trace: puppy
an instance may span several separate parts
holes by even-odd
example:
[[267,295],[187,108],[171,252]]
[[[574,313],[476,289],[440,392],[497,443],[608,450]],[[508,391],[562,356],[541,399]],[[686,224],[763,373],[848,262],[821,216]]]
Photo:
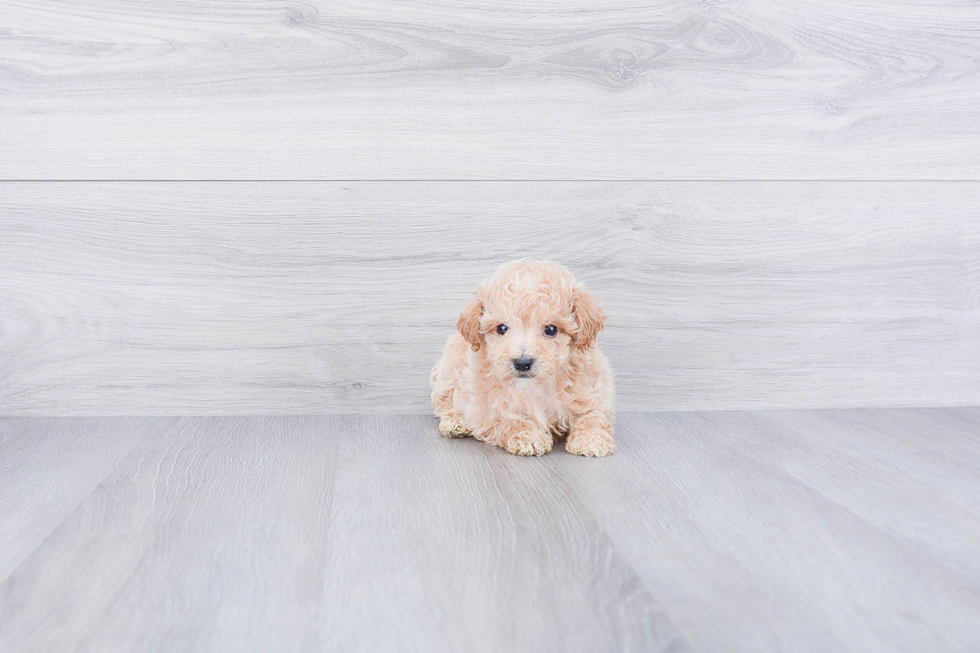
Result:
[[457,322],[458,332],[448,338],[442,357],[431,372],[432,405],[440,420],[439,431],[449,438],[469,435],[518,455],[540,455],[552,450],[554,437],[566,437],[566,451],[583,456],[604,456],[613,453],[613,387],[611,369],[605,356],[596,348],[596,338],[604,326],[605,314],[588,292],[559,264],[524,259],[507,263],[476,289],[474,296],[464,308]]

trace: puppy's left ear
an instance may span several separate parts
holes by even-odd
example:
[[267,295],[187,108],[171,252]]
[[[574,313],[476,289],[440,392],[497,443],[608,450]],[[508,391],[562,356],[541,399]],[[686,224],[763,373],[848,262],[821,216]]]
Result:
[[473,298],[469,301],[462,311],[457,322],[457,329],[463,337],[470,345],[473,351],[478,351],[482,343],[483,337],[479,330],[480,326],[479,322],[484,310],[483,302],[481,296],[478,291]]
[[587,350],[594,346],[599,333],[604,329],[606,314],[589,292],[579,285],[573,290],[573,312],[580,331],[575,338],[575,345],[581,350]]

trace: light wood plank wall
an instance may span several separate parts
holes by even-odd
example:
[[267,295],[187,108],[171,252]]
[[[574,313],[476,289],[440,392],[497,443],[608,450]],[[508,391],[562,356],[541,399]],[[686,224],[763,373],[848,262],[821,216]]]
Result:
[[980,172],[980,7],[964,0],[823,0],[520,0],[305,1],[198,2],[194,0],[17,0],[0,2],[0,110],[0,177],[22,179],[543,179],[975,179]]
[[504,260],[529,255],[560,260],[591,286],[612,315],[602,342],[615,366],[621,410],[976,405],[980,398],[980,8],[973,2],[591,1],[471,2],[252,2],[0,0],[0,415],[419,412],[427,410],[427,373],[471,287]]
[[472,288],[502,261],[523,256],[558,259],[591,287],[612,316],[602,342],[615,367],[621,409],[980,404],[977,379],[980,362],[980,183],[720,182],[433,182],[35,183],[4,184],[0,287],[4,325],[0,366],[0,403],[11,413],[121,413],[416,412],[427,409],[428,373]]

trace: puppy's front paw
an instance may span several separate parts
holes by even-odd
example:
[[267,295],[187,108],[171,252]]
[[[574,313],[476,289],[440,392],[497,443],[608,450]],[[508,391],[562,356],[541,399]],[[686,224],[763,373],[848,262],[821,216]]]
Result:
[[523,456],[539,456],[551,451],[553,444],[552,436],[549,433],[529,431],[531,432],[519,432],[512,435],[505,440],[502,445],[507,451],[513,454]]
[[609,455],[615,451],[615,445],[610,432],[600,428],[587,428],[583,429],[573,429],[566,442],[566,450],[571,454],[593,457],[601,457]]
[[461,416],[454,414],[448,414],[441,417],[439,425],[439,431],[445,436],[450,438],[463,437],[470,435],[470,431],[465,425]]

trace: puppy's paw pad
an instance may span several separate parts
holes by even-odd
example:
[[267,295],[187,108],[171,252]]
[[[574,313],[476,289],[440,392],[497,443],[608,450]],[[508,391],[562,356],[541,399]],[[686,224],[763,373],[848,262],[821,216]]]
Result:
[[439,428],[440,433],[446,437],[452,438],[463,437],[470,435],[470,431],[465,425],[461,417],[455,416],[445,416],[440,419]]
[[612,454],[615,450],[615,446],[609,433],[597,430],[580,432],[570,435],[566,443],[566,450],[572,454],[590,457],[603,457]]
[[506,441],[504,448],[510,453],[521,456],[539,456],[549,452],[552,448],[552,441],[550,437],[542,434],[527,433],[513,436]]

